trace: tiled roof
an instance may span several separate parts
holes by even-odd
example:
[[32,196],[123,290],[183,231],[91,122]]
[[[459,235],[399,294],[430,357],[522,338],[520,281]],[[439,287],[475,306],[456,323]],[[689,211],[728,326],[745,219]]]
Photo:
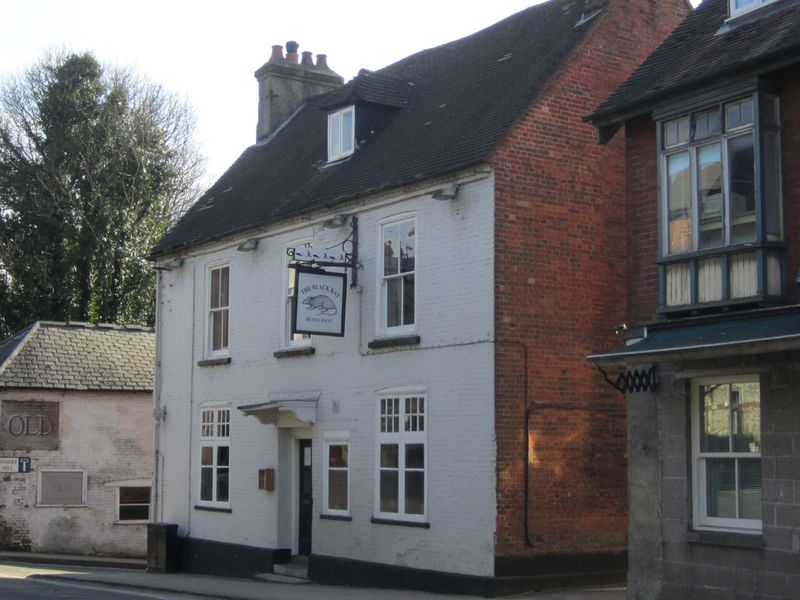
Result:
[[[596,20],[578,26],[585,5],[597,6],[596,0],[551,0],[522,11],[472,35],[435,48],[422,51],[378,71],[363,73],[344,87],[311,99],[267,143],[251,146],[195,204],[153,250],[153,256],[251,229],[291,216],[333,206],[368,194],[405,186],[484,163],[509,128],[553,77],[567,57],[576,49]],[[326,165],[327,118],[323,108],[344,100],[360,100],[395,107],[386,111],[384,120],[348,160]]]
[[613,122],[645,112],[654,103],[674,94],[700,87],[712,81],[747,73],[758,73],[783,60],[800,61],[800,0],[781,0],[728,21],[728,0],[704,0],[612,95],[601,104],[589,118],[597,123]]
[[46,322],[35,323],[0,343],[0,388],[22,388],[80,390],[132,391],[148,391],[153,390],[155,342],[155,334],[152,328]]

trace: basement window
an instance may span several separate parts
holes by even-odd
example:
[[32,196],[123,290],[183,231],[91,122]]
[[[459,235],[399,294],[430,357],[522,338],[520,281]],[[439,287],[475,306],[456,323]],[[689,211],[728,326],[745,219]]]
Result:
[[354,106],[349,106],[328,115],[328,162],[332,162],[346,157],[350,155],[354,152],[354,131],[355,111]]

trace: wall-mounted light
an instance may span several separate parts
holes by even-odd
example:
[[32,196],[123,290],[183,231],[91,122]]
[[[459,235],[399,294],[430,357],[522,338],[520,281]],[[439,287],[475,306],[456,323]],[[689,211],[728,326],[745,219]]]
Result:
[[459,192],[460,186],[454,183],[450,183],[436,190],[432,194],[432,198],[438,200],[452,200],[456,198]]
[[247,252],[256,250],[258,246],[259,240],[256,238],[248,238],[242,243],[236,249],[241,252]]
[[328,229],[332,229],[339,228],[345,225],[348,219],[348,215],[344,214],[339,214],[323,222],[323,227]]

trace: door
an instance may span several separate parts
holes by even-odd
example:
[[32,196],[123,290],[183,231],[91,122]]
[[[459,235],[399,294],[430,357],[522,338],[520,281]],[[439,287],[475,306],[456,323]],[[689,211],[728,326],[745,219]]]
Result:
[[299,503],[298,554],[308,556],[311,552],[312,518],[313,501],[312,494],[312,456],[310,439],[298,439],[299,449]]

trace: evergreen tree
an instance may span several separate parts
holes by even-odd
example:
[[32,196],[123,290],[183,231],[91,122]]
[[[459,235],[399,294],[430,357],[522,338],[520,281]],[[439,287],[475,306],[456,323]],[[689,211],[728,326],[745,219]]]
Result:
[[105,69],[91,54],[50,55],[22,76],[8,80],[0,92],[0,339],[30,322],[39,319],[152,324],[154,316],[154,274],[144,256],[195,196],[202,163],[193,141],[194,119],[188,107],[158,85],[142,80],[126,69]]

